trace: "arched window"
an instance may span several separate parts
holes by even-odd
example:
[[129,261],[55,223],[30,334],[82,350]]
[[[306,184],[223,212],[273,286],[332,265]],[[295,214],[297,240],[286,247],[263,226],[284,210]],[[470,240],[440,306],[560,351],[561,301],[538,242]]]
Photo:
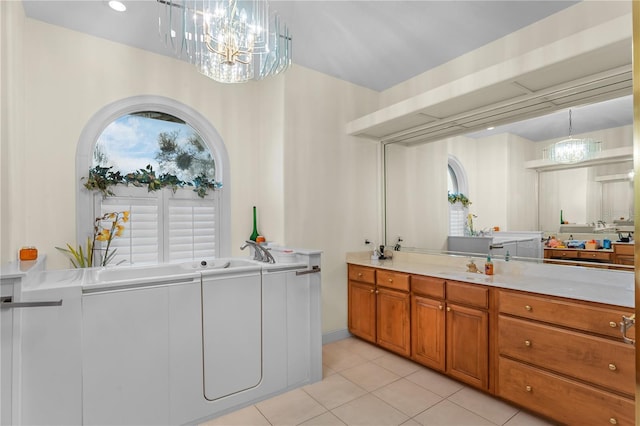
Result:
[[[112,239],[111,246],[117,252],[110,264],[144,264],[174,262],[230,255],[229,182],[228,159],[223,142],[213,127],[200,114],[186,106],[167,98],[143,96],[126,99],[107,106],[94,115],[83,131],[78,148],[76,167],[79,176],[77,241],[82,242],[92,233],[95,219],[107,213],[128,211],[129,219],[119,237]],[[89,191],[83,187],[90,170],[117,173],[128,178],[129,185],[119,184],[109,188],[113,193],[106,197],[98,191]],[[196,185],[204,181],[211,185],[198,193]],[[150,176],[157,178],[153,188],[149,187]],[[169,184],[156,191],[158,182]],[[213,189],[213,182],[222,187]]]
[[[455,156],[449,156],[448,161],[448,194],[463,194],[468,197],[468,186],[466,174],[460,161]],[[468,212],[468,207],[464,206],[460,203],[449,204],[449,235],[454,236],[463,236],[464,234],[466,219]]]

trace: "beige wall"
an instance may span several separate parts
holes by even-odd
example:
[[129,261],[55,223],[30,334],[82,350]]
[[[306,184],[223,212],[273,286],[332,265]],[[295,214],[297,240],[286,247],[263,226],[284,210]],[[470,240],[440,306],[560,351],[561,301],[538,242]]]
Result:
[[[75,174],[75,157],[81,131],[93,114],[111,102],[138,95],[154,95],[172,98],[200,112],[216,129],[224,141],[231,162],[232,255],[245,255],[238,248],[251,232],[251,206],[258,206],[260,231],[270,240],[298,247],[324,250],[323,289],[324,313],[323,332],[346,328],[346,283],[345,252],[358,246],[364,237],[378,232],[377,210],[378,188],[375,183],[378,149],[375,144],[347,137],[344,124],[377,104],[377,93],[295,66],[284,75],[255,83],[239,85],[224,85],[208,80],[187,63],[29,19],[24,19],[21,2],[2,2],[2,20],[19,23],[2,30],[4,48],[6,35],[25,44],[19,49],[2,51],[2,93],[2,263],[13,260],[22,244],[34,244],[47,255],[49,268],[66,267],[66,259],[53,247],[75,242],[75,191],[80,179]],[[4,94],[8,86],[9,92],[7,112]]]

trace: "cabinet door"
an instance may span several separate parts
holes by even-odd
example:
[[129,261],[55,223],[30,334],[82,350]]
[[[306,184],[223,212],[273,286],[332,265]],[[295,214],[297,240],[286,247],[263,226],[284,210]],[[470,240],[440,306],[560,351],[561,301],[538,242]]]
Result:
[[442,371],[445,369],[445,312],[443,307],[444,303],[438,300],[414,295],[411,300],[411,328],[412,334],[411,338],[413,359],[418,362],[426,366]]
[[448,304],[446,321],[447,335],[447,373],[453,377],[477,387],[484,389],[488,389],[488,313],[482,310],[465,307],[453,304]]
[[375,290],[373,285],[363,283],[355,281],[349,281],[348,308],[348,321],[349,331],[353,334],[374,343],[376,342],[376,303]]
[[381,346],[404,356],[409,356],[411,351],[410,342],[410,298],[408,293],[378,287],[377,294],[377,343]]
[[167,287],[152,287],[143,289],[98,293],[85,295],[82,300],[83,318],[83,363],[82,367],[83,403],[83,424],[136,425],[155,425],[169,423],[169,322],[168,311],[169,295]]

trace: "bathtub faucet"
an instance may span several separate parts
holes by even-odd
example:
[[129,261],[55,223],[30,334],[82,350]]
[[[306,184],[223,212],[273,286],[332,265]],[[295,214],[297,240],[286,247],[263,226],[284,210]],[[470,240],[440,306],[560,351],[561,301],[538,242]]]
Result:
[[244,244],[239,248],[242,250],[249,246],[253,247],[254,251],[254,260],[263,262],[268,263],[275,263],[275,260],[268,249],[262,246],[254,241],[250,240],[246,240]]

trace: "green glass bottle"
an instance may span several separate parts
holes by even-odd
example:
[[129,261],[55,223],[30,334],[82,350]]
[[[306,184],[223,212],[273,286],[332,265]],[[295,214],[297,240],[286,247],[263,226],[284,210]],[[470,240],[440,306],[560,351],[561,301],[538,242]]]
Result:
[[563,212],[564,211],[560,210],[560,224],[563,224],[564,223],[563,218]]
[[251,233],[250,240],[255,241],[259,235],[259,233],[257,229],[257,223],[256,208],[257,207],[253,206],[253,232]]

